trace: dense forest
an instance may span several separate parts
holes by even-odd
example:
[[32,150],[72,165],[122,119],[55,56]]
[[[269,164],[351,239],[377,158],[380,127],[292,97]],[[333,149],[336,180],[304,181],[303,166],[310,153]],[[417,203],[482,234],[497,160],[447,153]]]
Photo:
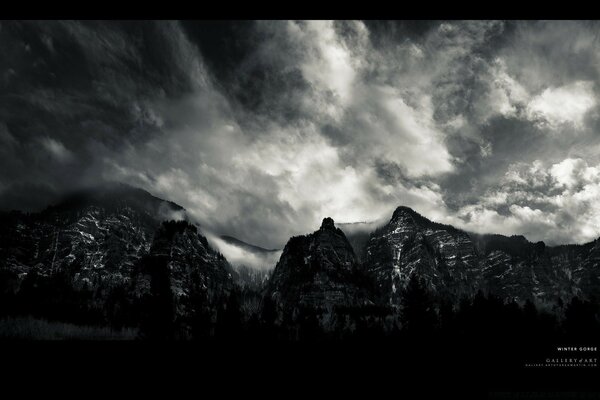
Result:
[[[10,292],[11,277],[0,277],[3,284],[0,302],[0,319],[26,317],[85,326],[109,327],[116,331],[127,329],[137,332],[134,338],[142,340],[169,339],[267,341],[306,341],[310,342],[387,340],[392,341],[428,341],[432,340],[476,342],[497,341],[515,346],[543,346],[551,343],[595,341],[600,335],[600,308],[596,299],[584,300],[575,297],[565,303],[558,298],[552,312],[538,310],[531,300],[521,304],[503,301],[493,295],[485,295],[480,291],[472,298],[465,297],[457,305],[435,297],[417,276],[413,276],[401,294],[401,307],[370,305],[358,307],[336,307],[333,313],[335,321],[333,330],[322,330],[323,309],[299,306],[295,315],[278,323],[276,304],[267,296],[262,296],[261,288],[236,286],[223,300],[216,304],[201,293],[186,298],[194,312],[181,317],[176,313],[168,266],[158,258],[146,257],[139,264],[151,274],[151,293],[136,300],[128,296],[126,287],[74,289],[69,283],[68,277],[57,274],[47,278],[34,273],[27,276],[16,294]],[[102,297],[109,298],[106,306],[93,302],[103,290]]]

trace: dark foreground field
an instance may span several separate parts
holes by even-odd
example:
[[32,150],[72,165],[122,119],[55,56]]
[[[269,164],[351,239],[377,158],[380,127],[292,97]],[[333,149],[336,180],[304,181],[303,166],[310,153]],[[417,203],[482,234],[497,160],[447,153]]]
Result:
[[171,391],[171,397],[185,388],[194,390],[200,398],[206,398],[209,389],[221,390],[228,394],[239,391],[246,396],[271,396],[278,393],[312,396],[332,395],[337,397],[349,395],[370,398],[423,398],[433,393],[435,398],[448,398],[458,394],[462,398],[505,399],[591,399],[600,398],[592,391],[599,390],[599,367],[529,367],[525,364],[556,356],[556,347],[540,338],[537,345],[533,342],[499,341],[484,337],[466,339],[435,336],[416,338],[386,338],[337,341],[276,342],[257,339],[241,338],[226,340],[152,342],[139,340],[123,341],[117,339],[132,338],[131,332],[117,334],[107,331],[55,325],[53,329],[57,336],[74,339],[80,333],[79,339],[95,339],[102,336],[110,341],[71,340],[59,341],[3,340],[0,344],[4,376],[30,380],[39,376],[64,390],[63,384],[91,386],[100,390],[123,384],[144,390],[161,387]]

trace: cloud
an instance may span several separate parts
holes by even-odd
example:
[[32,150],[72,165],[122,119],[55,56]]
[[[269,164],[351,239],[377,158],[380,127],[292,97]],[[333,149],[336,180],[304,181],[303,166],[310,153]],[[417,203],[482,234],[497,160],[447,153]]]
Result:
[[318,21],[290,22],[286,24],[287,31],[292,43],[305,53],[300,62],[299,66],[303,76],[311,85],[323,87],[332,92],[342,104],[348,101],[352,93],[354,80],[357,74],[352,56],[349,50],[339,38],[336,32],[332,21]]
[[[317,229],[323,217],[330,216],[339,221],[373,220],[391,212],[398,203],[413,205],[433,212],[440,203],[440,187],[426,178],[452,170],[452,160],[443,143],[443,133],[434,121],[431,100],[425,95],[407,100],[402,92],[391,86],[366,83],[362,75],[369,62],[365,55],[369,52],[365,28],[360,22],[349,25],[344,36],[332,22],[277,23],[258,25],[259,32],[277,32],[272,40],[261,42],[256,50],[261,64],[269,62],[279,67],[272,74],[287,74],[296,69],[306,84],[288,90],[281,102],[291,101],[298,106],[292,119],[277,115],[279,108],[251,115],[240,109],[235,98],[227,97],[207,76],[204,80],[207,84],[174,101],[161,101],[147,105],[146,119],[153,122],[165,134],[155,136],[140,146],[132,147],[107,161],[108,170],[104,175],[133,182],[185,206],[190,214],[210,229],[234,235],[249,242],[267,247],[283,246],[291,235],[302,234]],[[380,186],[376,165],[384,161],[400,167],[408,177],[423,177],[424,181],[416,184],[409,182]],[[265,86],[260,94],[278,96],[278,90]],[[246,65],[239,72],[243,75],[253,68]],[[349,46],[348,42],[361,44],[358,48]]]
[[344,129],[352,139],[340,146],[343,153],[353,160],[376,159],[397,164],[411,177],[433,176],[453,170],[452,158],[444,143],[444,132],[433,120],[433,107],[429,96],[412,97],[410,106],[396,87],[371,85],[361,88],[360,99],[355,101],[353,109],[349,112]]
[[497,58],[490,64],[490,86],[487,94],[486,105],[487,109],[482,112],[482,118],[487,119],[496,115],[501,115],[507,117],[517,117],[522,109],[529,101],[530,95],[524,87],[512,76],[508,73],[505,61],[501,58]]
[[532,165],[514,164],[506,173],[501,186],[489,191],[481,200],[480,204],[475,204],[462,207],[453,222],[466,229],[482,233],[524,234],[528,239],[536,241],[543,240],[549,244],[566,243],[583,243],[596,239],[600,234],[600,207],[596,201],[600,193],[600,165],[590,166],[584,160],[567,158],[560,162],[549,165],[537,159]]
[[216,235],[204,230],[202,232],[207,238],[211,246],[223,254],[230,263],[235,266],[245,266],[256,269],[265,270],[271,270],[277,263],[282,253],[282,250],[265,253],[254,253],[237,246],[228,243]]
[[73,159],[73,155],[61,142],[49,137],[44,137],[40,139],[40,143],[49,154],[58,161],[62,163],[67,163]]
[[175,221],[188,220],[185,210],[176,210],[166,203],[162,202],[160,205],[158,210],[159,220],[173,220]]
[[584,118],[587,112],[596,106],[597,103],[593,87],[593,82],[587,81],[578,81],[570,84],[555,88],[547,88],[540,94],[531,99],[527,106],[527,113],[530,119],[536,120],[540,120],[539,123],[546,124],[555,129],[562,124],[570,124],[576,129],[582,127]]
[[490,82],[482,102],[476,106],[479,119],[483,123],[493,117],[501,116],[507,118],[518,118],[531,121],[540,128],[555,131],[560,128],[566,128],[572,131],[584,128],[584,118],[597,104],[593,81],[586,81],[580,80],[556,87],[552,86],[546,87],[535,96],[527,90],[522,83],[508,73],[505,60],[497,57],[489,66],[488,70]]
[[596,193],[600,143],[597,136],[598,46],[598,24],[554,21],[541,23],[484,21],[417,22],[305,21],[249,21],[242,23],[52,21],[47,23],[7,22],[0,32],[0,89],[3,94],[0,115],[0,208],[42,208],[62,193],[101,180],[121,180],[183,205],[189,216],[215,235],[228,234],[267,248],[282,247],[290,236],[314,231],[326,215],[341,223],[386,220],[398,205],[406,205],[431,218],[474,230],[526,235],[556,243],[587,240],[599,232],[593,226],[600,214],[590,200]]

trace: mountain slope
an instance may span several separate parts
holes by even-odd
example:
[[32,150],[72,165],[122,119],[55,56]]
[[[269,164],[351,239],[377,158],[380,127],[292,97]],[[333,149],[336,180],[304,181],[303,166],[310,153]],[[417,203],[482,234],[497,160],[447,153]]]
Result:
[[203,298],[206,304],[212,304],[233,288],[233,272],[224,257],[212,249],[205,238],[198,234],[196,227],[185,221],[161,223],[164,219],[183,216],[184,209],[176,204],[159,199],[142,190],[119,184],[115,184],[80,192],[68,197],[61,203],[36,214],[8,213],[1,216],[0,239],[0,271],[3,277],[2,295],[17,295],[19,306],[33,299],[35,304],[22,312],[49,312],[43,303],[55,301],[54,310],[69,309],[67,302],[91,315],[97,315],[95,322],[104,323],[117,319],[135,323],[140,317],[140,299],[153,296],[152,283],[158,270],[169,288],[175,309],[174,317],[189,314],[184,303],[191,297]]
[[497,295],[507,300],[523,301],[527,299],[550,303],[558,298],[569,299],[575,295],[588,297],[598,292],[600,246],[597,241],[579,246],[567,246],[547,247],[543,242],[531,243],[522,236],[483,235],[468,233],[454,227],[433,222],[407,207],[398,207],[388,224],[372,232],[364,249],[366,268],[376,281],[385,302],[399,304],[399,290],[405,287],[411,274],[416,274],[423,278],[431,290],[440,297],[456,301],[465,296],[472,296],[479,290]]
[[356,306],[369,303],[368,294],[361,281],[361,269],[355,254],[350,244],[341,230],[335,227],[334,222],[331,218],[324,218],[320,229],[309,235],[293,237],[287,243],[271,277],[267,291],[267,295],[272,298],[284,314],[291,315],[297,308],[308,307],[315,309],[330,310],[337,306]]
[[90,189],[71,195],[58,205],[52,206],[38,214],[25,214],[18,212],[8,213],[2,216],[2,226],[0,230],[0,268],[6,268],[21,274],[26,274],[33,268],[37,268],[40,274],[51,274],[61,270],[69,270],[79,274],[74,278],[76,284],[97,280],[116,279],[120,281],[126,278],[135,262],[149,249],[153,234],[160,224],[161,219],[170,213],[183,211],[182,207],[159,199],[142,190],[119,184],[111,184],[94,190]]
[[[210,329],[216,320],[218,307],[225,303],[235,287],[233,276],[234,272],[224,257],[210,247],[206,238],[198,233],[196,227],[185,221],[164,221],[156,232],[148,253],[141,258],[132,274],[132,283],[128,297],[139,303],[146,313],[139,316],[143,333],[149,337],[168,338],[175,332],[178,338],[191,338],[210,334]],[[201,327],[197,322],[202,320]],[[156,309],[163,312],[156,313]]]
[[400,207],[395,210],[389,223],[372,233],[365,250],[366,256],[365,267],[374,278],[386,302],[398,305],[400,291],[407,283],[412,273],[421,276],[433,291],[443,296],[455,299],[472,294],[478,286],[478,262],[475,248],[468,234],[450,226],[434,223],[407,207]]

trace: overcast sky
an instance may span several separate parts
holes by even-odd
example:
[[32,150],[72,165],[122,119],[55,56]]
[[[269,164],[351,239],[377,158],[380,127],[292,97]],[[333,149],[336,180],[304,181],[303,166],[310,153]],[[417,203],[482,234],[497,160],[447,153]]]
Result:
[[117,180],[138,186],[181,205],[206,228],[267,248],[282,247],[290,236],[314,231],[326,215],[341,223],[387,219],[398,205],[408,205],[431,219],[473,231],[524,235],[531,240],[544,240],[547,244],[587,242],[600,236],[600,85],[600,24],[593,22],[341,22],[114,22],[0,22],[0,209],[40,209],[70,190],[104,180]]

